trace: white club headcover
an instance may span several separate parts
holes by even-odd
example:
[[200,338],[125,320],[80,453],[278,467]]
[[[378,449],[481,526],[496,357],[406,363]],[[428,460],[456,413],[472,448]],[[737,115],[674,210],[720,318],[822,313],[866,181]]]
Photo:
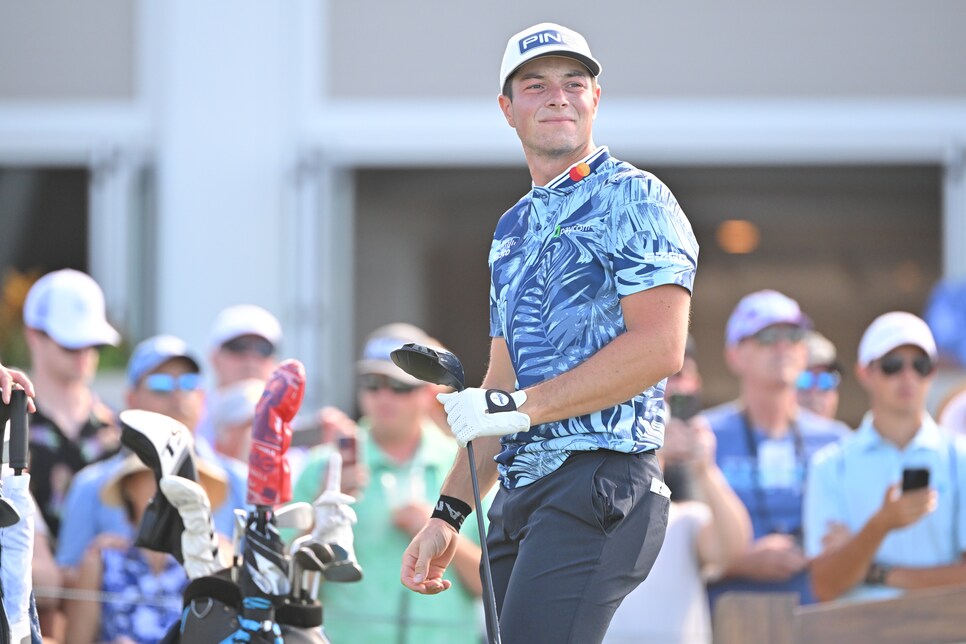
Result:
[[192,579],[213,574],[220,566],[218,555],[218,540],[215,534],[211,512],[210,502],[205,491],[198,483],[182,477],[171,475],[161,477],[160,486],[161,491],[171,504],[178,510],[185,528],[181,538],[184,567],[188,577]]

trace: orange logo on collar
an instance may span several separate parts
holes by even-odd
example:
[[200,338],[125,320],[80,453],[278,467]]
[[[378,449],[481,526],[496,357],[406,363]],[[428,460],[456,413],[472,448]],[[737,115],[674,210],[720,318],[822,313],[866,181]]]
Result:
[[590,174],[591,170],[590,166],[585,162],[581,162],[572,167],[569,171],[569,176],[573,181],[578,182]]

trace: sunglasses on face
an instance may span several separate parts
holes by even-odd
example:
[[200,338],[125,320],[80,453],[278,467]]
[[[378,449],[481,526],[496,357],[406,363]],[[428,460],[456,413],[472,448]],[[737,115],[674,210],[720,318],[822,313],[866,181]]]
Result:
[[190,392],[199,390],[202,385],[202,379],[200,374],[194,373],[187,373],[179,376],[163,373],[157,373],[146,376],[144,380],[144,385],[147,390],[153,393],[160,394],[168,394],[178,391]]
[[804,329],[796,327],[776,326],[771,326],[761,330],[755,334],[751,336],[758,344],[766,346],[771,346],[783,340],[790,343],[799,343],[804,340],[806,332]]
[[897,374],[905,369],[907,365],[912,367],[920,376],[924,377],[930,375],[933,371],[935,366],[929,356],[923,355],[917,357],[908,362],[901,357],[895,355],[893,356],[887,356],[878,361],[878,366],[884,375],[891,376]]
[[801,373],[796,382],[797,389],[806,390],[816,389],[825,392],[837,389],[840,383],[841,378],[838,373],[831,371],[806,371]]
[[100,345],[91,345],[82,347],[72,348],[62,345],[55,340],[46,333],[44,332],[40,332],[42,336],[52,343],[62,352],[73,355],[90,350],[100,350]]
[[226,342],[221,346],[227,352],[238,355],[243,355],[247,353],[254,353],[264,358],[272,356],[275,352],[275,348],[273,344],[265,338],[255,337],[239,337]]
[[409,393],[421,387],[423,385],[413,385],[399,381],[384,375],[376,374],[364,374],[359,377],[359,385],[361,389],[372,392],[387,388],[394,393],[403,394]]

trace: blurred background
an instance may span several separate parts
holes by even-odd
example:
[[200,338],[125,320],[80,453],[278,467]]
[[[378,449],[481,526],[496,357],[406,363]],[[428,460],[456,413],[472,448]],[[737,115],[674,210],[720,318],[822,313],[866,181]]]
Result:
[[[741,295],[772,287],[798,300],[850,369],[861,332],[876,315],[897,308],[923,314],[936,283],[966,277],[966,2],[951,0],[911,4],[897,0],[824,0],[795,4],[750,0],[663,3],[630,0],[596,3],[538,0],[521,3],[403,2],[118,0],[79,3],[68,0],[0,1],[0,265],[3,269],[0,360],[20,364],[19,307],[32,279],[55,268],[72,267],[91,273],[105,290],[111,321],[124,333],[127,347],[156,332],[175,333],[203,353],[211,323],[220,309],[236,303],[260,303],[281,318],[285,334],[281,356],[302,359],[311,378],[306,402],[354,408],[352,364],[368,332],[390,321],[408,321],[425,328],[463,359],[469,383],[482,378],[488,346],[488,247],[496,221],[531,185],[518,140],[497,109],[498,67],[508,36],[538,21],[556,21],[584,33],[602,66],[602,100],[594,141],[667,182],[689,216],[702,249],[691,317],[709,405],[737,395],[722,358],[725,320]],[[865,408],[865,396],[847,373],[839,417],[855,425]],[[114,403],[124,348],[104,358],[99,386]],[[942,383],[962,379],[961,362],[948,357]]]

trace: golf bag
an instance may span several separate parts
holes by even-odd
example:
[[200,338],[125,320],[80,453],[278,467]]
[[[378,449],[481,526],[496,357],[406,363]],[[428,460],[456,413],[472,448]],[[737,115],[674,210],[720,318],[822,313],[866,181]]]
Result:
[[[192,580],[185,591],[182,618],[169,632],[165,642],[184,644],[206,644],[214,642],[246,642],[260,644],[306,643],[329,644],[322,632],[322,608],[317,599],[317,583],[309,583],[310,591],[305,588],[305,574],[295,574],[302,568],[287,555],[277,528],[274,507],[291,499],[290,472],[285,454],[291,441],[291,422],[299,408],[304,394],[305,374],[303,366],[296,360],[286,360],[280,364],[268,380],[255,411],[249,465],[248,500],[255,508],[247,512],[236,510],[235,549],[241,548],[241,559],[233,552],[233,566]],[[317,575],[335,557],[330,548],[323,556],[328,561],[320,562],[314,554],[300,553],[298,561],[308,561]]]

